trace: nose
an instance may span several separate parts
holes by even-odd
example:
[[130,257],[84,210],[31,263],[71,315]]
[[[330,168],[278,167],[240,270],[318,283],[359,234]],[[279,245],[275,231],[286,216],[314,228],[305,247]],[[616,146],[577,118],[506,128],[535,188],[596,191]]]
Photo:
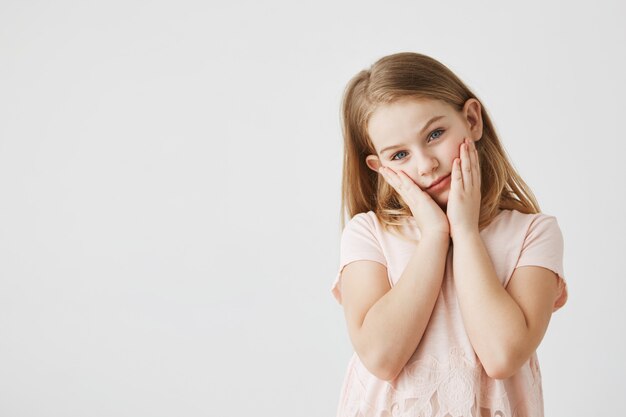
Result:
[[439,165],[438,160],[431,155],[418,155],[418,174],[420,178],[432,176],[435,170]]

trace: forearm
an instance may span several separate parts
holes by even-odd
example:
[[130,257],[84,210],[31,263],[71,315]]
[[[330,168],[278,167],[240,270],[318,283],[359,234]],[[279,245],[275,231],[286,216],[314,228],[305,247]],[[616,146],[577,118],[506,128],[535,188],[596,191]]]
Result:
[[399,373],[415,351],[422,337],[441,289],[447,254],[450,243],[449,235],[443,234],[423,235],[396,285],[375,303],[367,313],[361,328],[361,335],[364,345],[369,347],[368,351],[382,373],[392,379]]
[[461,233],[453,239],[453,267],[454,281],[464,325],[472,345],[483,366],[488,374],[494,378],[508,373],[508,365],[520,340],[527,332],[527,326],[523,312],[499,281],[492,263],[478,230],[474,232]]

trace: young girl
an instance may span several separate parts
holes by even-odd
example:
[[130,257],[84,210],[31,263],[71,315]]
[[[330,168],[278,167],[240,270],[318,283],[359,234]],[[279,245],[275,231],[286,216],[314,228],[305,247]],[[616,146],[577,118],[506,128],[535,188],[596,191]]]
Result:
[[541,213],[534,196],[509,161],[484,106],[457,76],[439,61],[418,53],[399,53],[381,58],[368,70],[361,71],[349,83],[345,91],[342,112],[345,147],[341,211],[351,217],[342,231],[339,271],[330,291],[343,307],[349,336],[355,352],[349,362],[339,401],[337,417],[367,416],[510,417],[544,416],[541,377],[536,350],[545,333],[552,313],[564,305],[568,296],[562,265],[563,239],[556,217]]

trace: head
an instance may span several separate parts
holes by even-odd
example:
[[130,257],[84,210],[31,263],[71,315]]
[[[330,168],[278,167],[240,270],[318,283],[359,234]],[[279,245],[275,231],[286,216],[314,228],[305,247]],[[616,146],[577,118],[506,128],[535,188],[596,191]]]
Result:
[[478,142],[482,135],[481,103],[475,98],[468,99],[460,110],[441,100],[408,96],[398,99],[389,103],[379,104],[370,116],[367,126],[367,135],[375,152],[365,158],[366,165],[376,173],[381,165],[398,172],[403,171],[421,189],[427,193],[445,210],[450,186],[438,191],[430,191],[429,186],[438,180],[451,174],[454,159],[460,156],[459,147],[466,137]]
[[[528,213],[539,212],[539,207],[532,193],[516,172],[508,159],[486,110],[482,103],[454,73],[440,62],[426,55],[406,52],[383,57],[366,70],[362,70],[349,81],[344,93],[342,107],[342,125],[344,140],[344,159],[342,193],[342,228],[346,209],[350,218],[360,212],[374,211],[385,226],[402,226],[413,214],[394,189],[376,171],[381,164],[396,171],[403,170],[423,191],[435,180],[451,173],[453,159],[459,156],[459,146],[466,136],[476,143],[481,170],[481,210],[479,228],[485,227],[501,209],[515,209]],[[425,190],[445,210],[449,188],[436,192]],[[440,117],[431,124],[425,125],[434,117]]]

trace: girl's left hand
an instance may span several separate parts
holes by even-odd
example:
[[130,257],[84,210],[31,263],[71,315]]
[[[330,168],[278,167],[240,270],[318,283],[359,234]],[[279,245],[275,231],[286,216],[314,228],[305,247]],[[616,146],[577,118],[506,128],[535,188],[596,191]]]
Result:
[[450,227],[450,233],[452,240],[456,235],[468,232],[479,232],[478,225],[480,211],[481,193],[481,185],[480,170],[478,154],[473,140],[466,138],[460,148],[460,158],[455,159],[451,175],[451,183],[446,212]]

